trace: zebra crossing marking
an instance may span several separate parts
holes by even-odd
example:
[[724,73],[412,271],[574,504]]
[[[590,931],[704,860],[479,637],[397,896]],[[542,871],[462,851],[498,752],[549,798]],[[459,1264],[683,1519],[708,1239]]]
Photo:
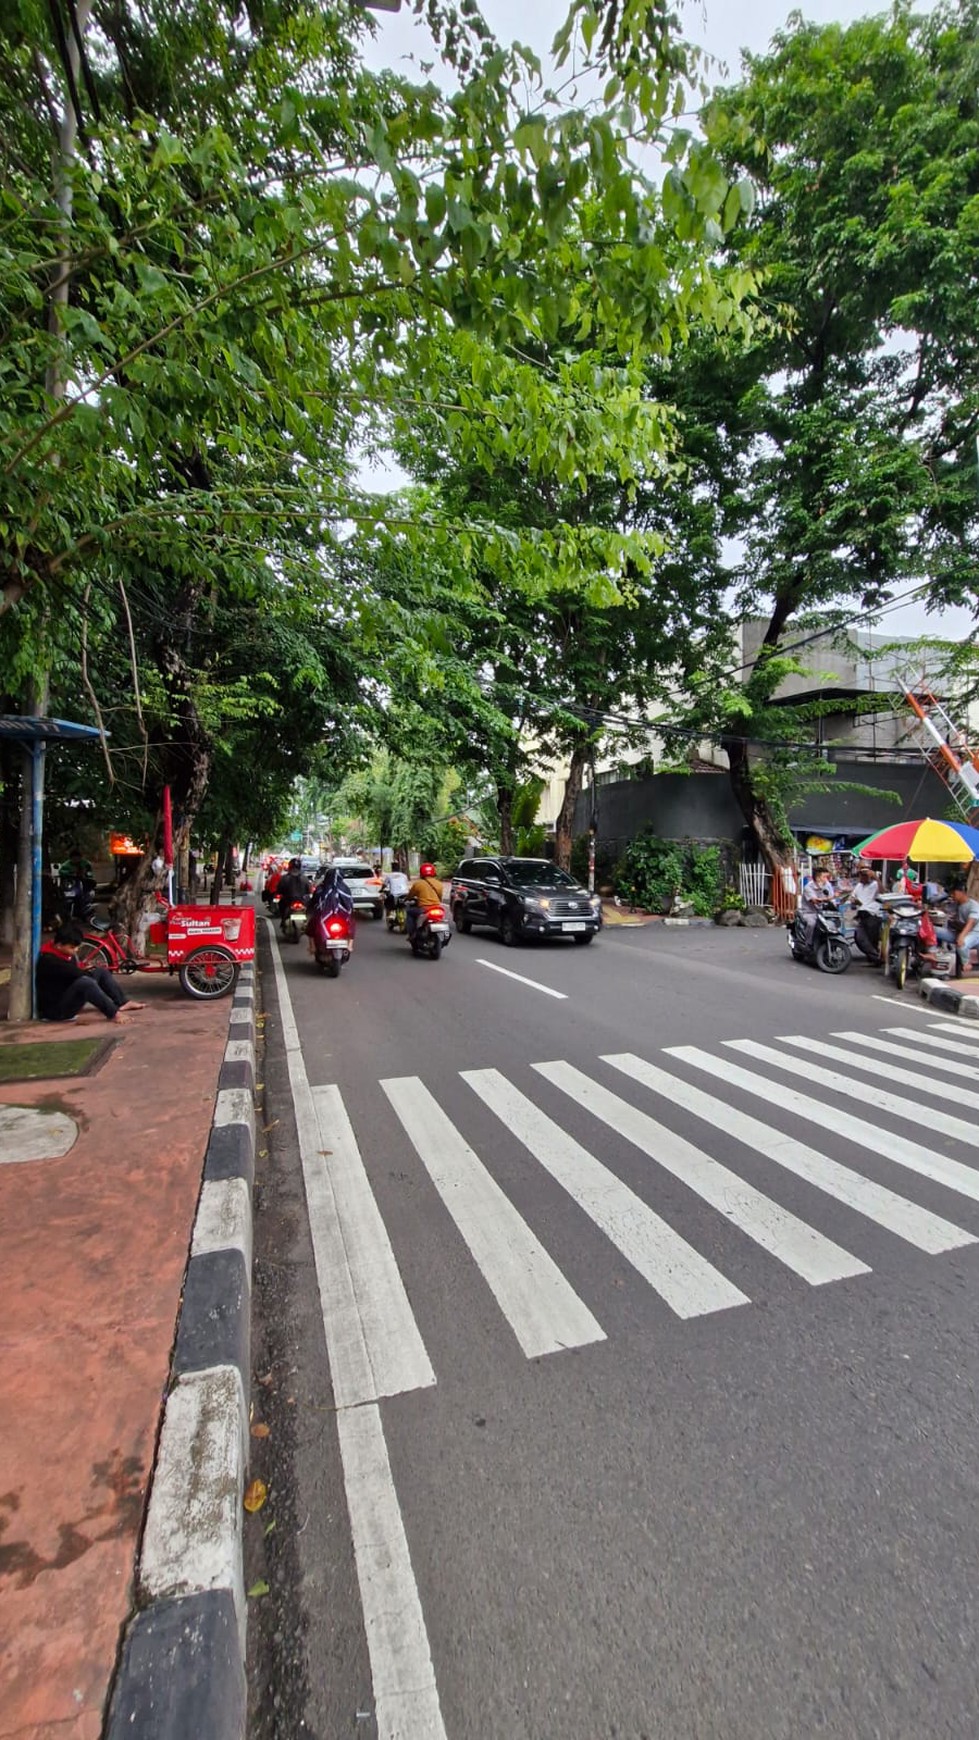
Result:
[[[895,1044],[893,1038],[855,1032],[836,1033],[831,1036],[902,1061],[911,1061],[959,1078],[975,1082],[979,1079],[975,1062],[957,1061],[949,1057],[945,1042],[932,1036],[915,1031],[913,1035],[914,1046]],[[923,1045],[941,1047],[945,1054],[940,1057],[933,1055],[929,1049],[924,1056],[918,1048]],[[938,1091],[955,1092],[953,1084],[938,1082]],[[888,1029],[884,1033],[896,1036],[902,1033],[911,1037],[906,1029]]]
[[[796,1058],[753,1040],[724,1041],[727,1047],[755,1058],[851,1098],[857,1098],[864,1103],[871,1094],[874,1107],[893,1113],[898,1118],[917,1126],[926,1118],[929,1128],[974,1146],[977,1137],[975,1125],[946,1111],[930,1107],[925,1111],[914,1101],[892,1093],[875,1082],[872,1088],[836,1071],[822,1068],[808,1059]],[[854,1061],[845,1053],[845,1062]]]
[[[884,1079],[915,1088],[918,1092],[940,1097],[954,1095],[956,1102],[979,1109],[979,1094],[914,1070],[908,1069],[895,1062],[885,1064],[875,1055],[869,1056],[803,1035],[794,1036],[780,1035],[778,1041],[834,1061],[847,1064],[859,1072],[871,1074],[878,1081]],[[897,1047],[889,1048],[885,1041],[884,1050],[898,1051]]]
[[979,1174],[972,1168],[900,1135],[888,1132],[835,1106],[803,1094],[792,1088],[750,1070],[724,1057],[717,1057],[695,1046],[668,1047],[668,1054],[763,1099],[769,1105],[775,1100],[781,1108],[823,1128],[830,1122],[837,1133],[891,1162],[944,1185],[974,1201],[979,1201]]
[[602,1060],[655,1092],[765,1156],[789,1172],[928,1254],[936,1254],[977,1242],[973,1235],[826,1155],[704,1091],[630,1053],[607,1055]]
[[565,1062],[535,1064],[533,1069],[663,1167],[791,1270],[815,1286],[869,1272],[869,1267],[767,1197],[726,1167]]
[[936,1022],[930,1024],[930,1030],[941,1033],[953,1035],[958,1040],[970,1049],[979,1049],[979,1033],[966,1021],[960,1020],[956,1023],[946,1022],[942,1023]]
[[632,1190],[494,1068],[460,1072],[470,1087],[552,1176],[677,1315],[685,1320],[750,1302],[746,1296],[706,1260]]
[[418,1077],[384,1079],[380,1084],[454,1222],[528,1358],[606,1340],[603,1330],[508,1198]]

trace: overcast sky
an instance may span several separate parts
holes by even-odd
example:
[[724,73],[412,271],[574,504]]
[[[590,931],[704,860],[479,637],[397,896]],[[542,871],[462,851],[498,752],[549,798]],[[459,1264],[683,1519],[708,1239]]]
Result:
[[[782,0],[750,0],[744,5],[731,4],[731,0],[680,0],[684,34],[705,49],[719,65],[711,72],[717,83],[738,77],[742,51],[763,52],[794,8]],[[566,0],[482,0],[483,15],[501,41],[518,40],[531,47],[546,65],[550,43],[567,14]],[[410,8],[396,15],[376,13],[378,28],[374,42],[366,44],[366,62],[375,68],[403,65],[406,56],[423,61],[436,59],[428,30],[415,19],[408,0],[402,2]],[[959,638],[969,633],[975,622],[970,612],[960,610],[943,613],[942,617],[929,616],[915,603],[889,614],[879,627],[894,635],[927,633]],[[849,22],[859,17],[888,10],[887,5],[860,0],[807,0],[797,8],[813,23]],[[374,472],[365,480],[380,488],[396,481],[396,473]]]

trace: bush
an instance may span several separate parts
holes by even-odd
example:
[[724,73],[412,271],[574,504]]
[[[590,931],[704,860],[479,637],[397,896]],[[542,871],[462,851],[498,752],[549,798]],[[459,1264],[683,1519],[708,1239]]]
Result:
[[616,872],[615,883],[617,895],[632,904],[653,912],[668,912],[676,896],[689,901],[698,916],[712,916],[722,903],[723,872],[720,849],[715,846],[699,847],[693,843],[663,840],[645,833],[631,842]]

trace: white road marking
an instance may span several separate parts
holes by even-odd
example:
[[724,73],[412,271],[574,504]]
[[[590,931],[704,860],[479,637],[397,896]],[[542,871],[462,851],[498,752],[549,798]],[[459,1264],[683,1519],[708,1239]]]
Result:
[[958,1041],[963,1042],[968,1046],[979,1049],[979,1029],[967,1020],[961,1019],[955,1023],[947,1022],[943,1023],[933,1022],[930,1029],[936,1032],[955,1036]]
[[[954,1059],[945,1040],[916,1030],[900,1029],[884,1030],[891,1038],[851,1031],[838,1033],[830,1036],[898,1060],[912,1062],[973,1083],[979,1083],[978,1059],[967,1062]],[[939,1083],[935,1086],[947,1092],[954,1092],[953,1085]],[[932,1047],[940,1049],[943,1056],[933,1055]],[[907,1044],[894,1043],[895,1037],[907,1040]],[[923,1055],[921,1047],[927,1048]]]
[[496,963],[477,957],[476,963],[558,1000],[568,1000],[568,995],[528,978],[523,975],[509,969],[504,968]]
[[798,1177],[920,1249],[935,1254],[977,1242],[971,1234],[807,1145],[632,1054],[608,1055],[602,1060],[688,1111],[765,1156]]
[[533,1065],[538,1072],[663,1167],[794,1272],[815,1285],[870,1272],[864,1264],[700,1150],[568,1064],[559,1062]]
[[337,1422],[344,1478],[371,1668],[378,1740],[446,1740],[430,1646],[377,1404],[340,1411]]
[[[337,1410],[339,1444],[371,1665],[378,1740],[446,1740],[430,1647],[376,1401]],[[309,1163],[324,1143],[303,1059],[286,977],[280,958],[273,922],[269,921],[281,1025],[286,1049],[306,1187],[318,1199],[316,1171]],[[357,1365],[349,1374],[353,1390],[370,1382],[370,1361],[365,1346],[351,1354]],[[323,1291],[323,1267],[328,1259],[322,1240],[314,1248],[328,1348],[332,1332]]]
[[878,1081],[869,1086],[837,1071],[822,1068],[808,1058],[802,1059],[779,1052],[773,1048],[751,1040],[724,1041],[729,1048],[757,1058],[789,1073],[801,1076],[809,1082],[859,1100],[864,1104],[890,1112],[900,1119],[917,1127],[924,1125],[931,1131],[938,1131],[975,1147],[977,1133],[975,1123],[966,1121],[938,1108],[924,1107],[917,1102],[889,1092]]
[[927,1019],[934,1019],[934,1009],[919,1002],[910,1002],[900,994],[884,995],[872,992],[872,999],[883,1002],[895,1013],[899,1012],[903,1015],[911,1013],[916,1013]]
[[749,1302],[746,1296],[702,1257],[638,1196],[495,1069],[464,1071],[461,1076],[593,1221],[679,1317],[688,1319]]
[[405,1291],[404,1284],[338,1087],[320,1086],[311,1089],[320,1135],[320,1147],[310,1170],[316,1174],[314,1246],[320,1240],[323,1260],[319,1281],[325,1319],[331,1323],[330,1362],[338,1408],[435,1385],[436,1378]]
[[979,1201],[979,1174],[971,1167],[852,1115],[837,1106],[811,1098],[783,1084],[693,1046],[667,1048],[666,1053],[763,1099],[768,1105],[777,1104],[780,1109],[831,1130],[894,1163],[943,1184],[974,1201]]
[[[979,1094],[917,1071],[904,1068],[896,1063],[885,1063],[877,1056],[866,1056],[852,1048],[848,1049],[803,1035],[793,1036],[780,1035],[778,1043],[787,1044],[846,1065],[858,1071],[875,1077],[875,1084],[880,1081],[893,1082],[914,1088],[919,1092],[938,1097],[954,1095],[957,1103],[979,1109]],[[919,1107],[919,1116],[932,1117],[931,1111],[924,1112]],[[973,1126],[972,1141],[977,1134]]]
[[527,1357],[537,1356],[606,1339],[604,1332],[505,1194],[457,1130],[428,1089],[416,1076],[381,1081],[382,1087]]

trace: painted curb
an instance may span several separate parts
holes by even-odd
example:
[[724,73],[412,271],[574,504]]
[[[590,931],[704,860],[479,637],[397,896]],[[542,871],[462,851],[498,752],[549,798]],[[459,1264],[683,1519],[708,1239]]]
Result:
[[943,979],[927,978],[921,981],[920,995],[930,1006],[941,1012],[955,1014],[968,1020],[979,1020],[979,990],[967,992],[956,990]]
[[243,1571],[243,1495],[248,1453],[253,1188],[256,1150],[254,966],[243,966],[233,1000],[185,1279],[172,1364],[136,1576],[136,1609],[125,1630],[103,1740],[244,1740],[247,1702],[245,1669],[246,1605]]

